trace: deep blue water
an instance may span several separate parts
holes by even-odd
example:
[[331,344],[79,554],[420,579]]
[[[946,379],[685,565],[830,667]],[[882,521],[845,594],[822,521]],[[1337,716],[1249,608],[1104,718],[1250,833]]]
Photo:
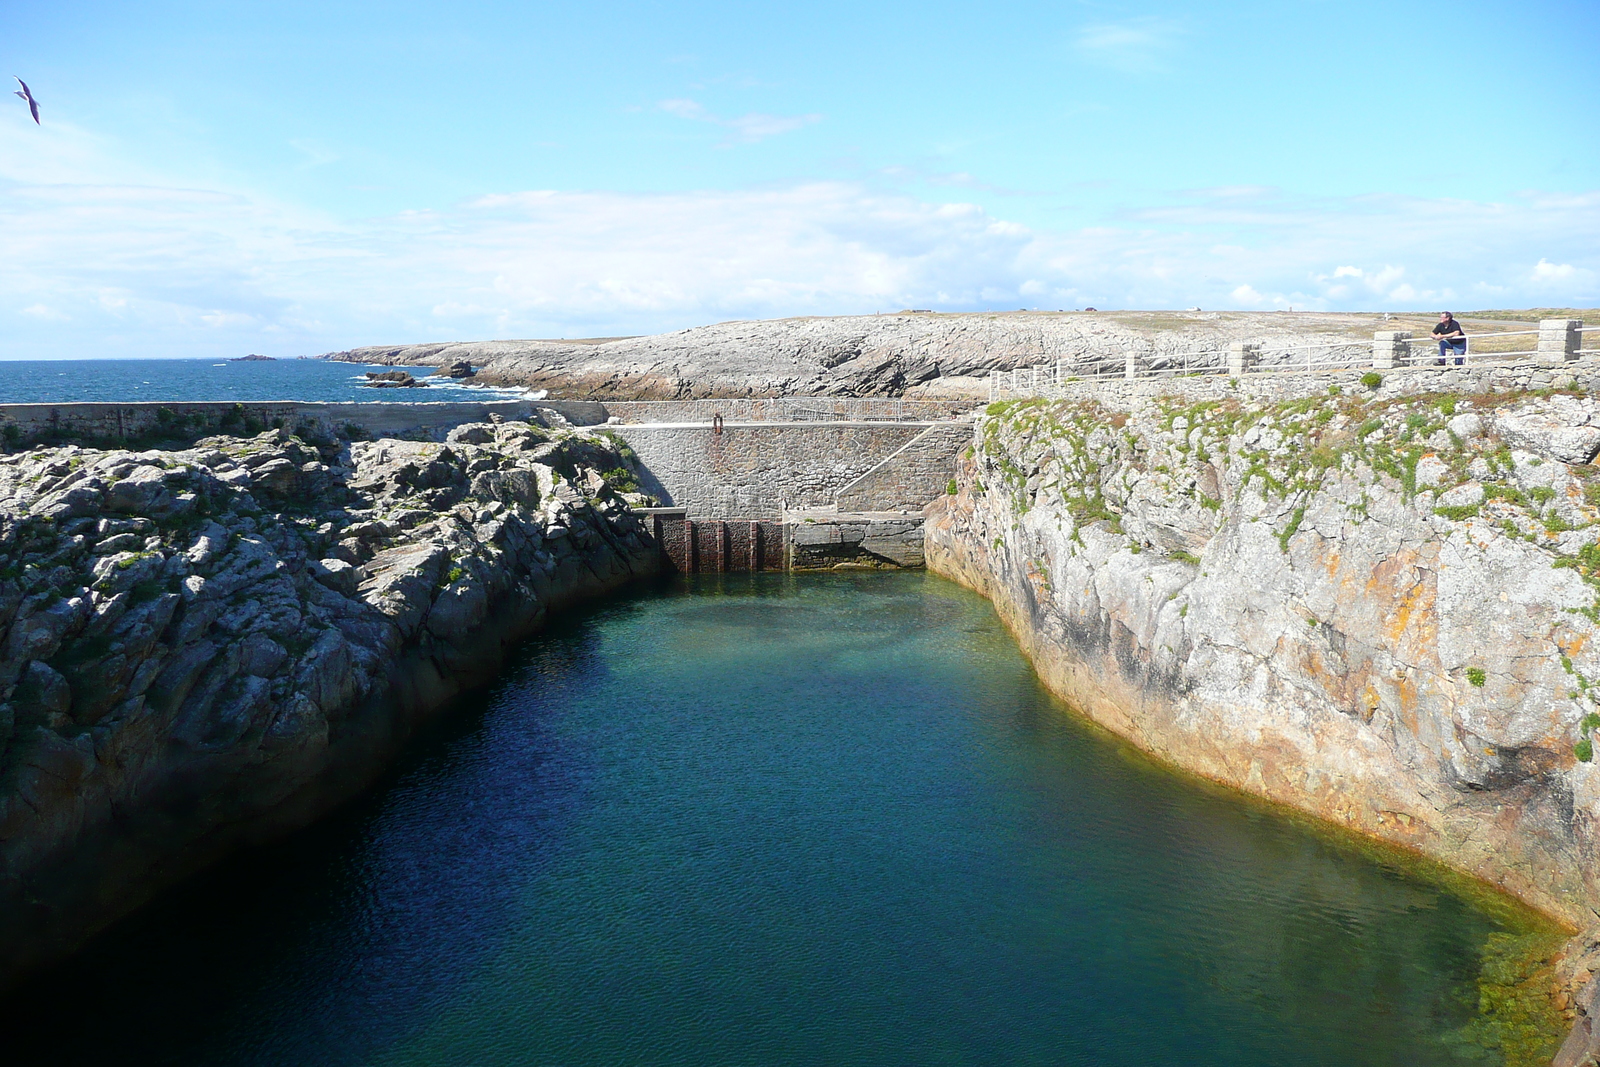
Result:
[[[76,401],[130,402],[153,401],[364,401],[407,402],[488,399],[521,395],[521,390],[484,389],[430,376],[427,389],[375,389],[361,386],[366,371],[392,368],[314,360],[277,360],[269,362],[233,362],[214,360],[149,360],[105,359],[61,361],[0,361],[0,403],[62,403]],[[427,368],[403,368],[420,377]]]
[[1237,1067],[1498,1062],[1458,1036],[1475,1013],[1482,947],[1501,922],[1440,883],[1307,831],[1272,812],[1160,769],[1070,714],[1044,691],[985,600],[930,575],[711,578],[628,596],[566,619],[528,645],[491,690],[461,702],[381,789],[314,829],[198,878],[102,940],[66,970],[38,979],[0,1011],[10,1062],[20,1064],[327,1065],[1154,1065]]

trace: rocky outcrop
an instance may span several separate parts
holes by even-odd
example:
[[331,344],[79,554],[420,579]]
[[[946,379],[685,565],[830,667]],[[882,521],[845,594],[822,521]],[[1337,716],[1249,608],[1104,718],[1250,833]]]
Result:
[[308,443],[276,429],[251,438],[212,437],[183,450],[135,452],[46,447],[0,458],[0,882],[0,980],[59,953],[168,883],[237,845],[298,827],[368,782],[416,722],[454,693],[489,676],[508,644],[537,627],[549,611],[655,570],[658,551],[609,478],[631,485],[630,459],[606,436],[510,422],[462,425],[443,444],[392,440]]
[[424,383],[417,381],[409,372],[399,371],[386,371],[384,372],[367,372],[365,376],[367,380],[361,384],[366,387],[375,388],[412,388],[425,387]]
[[474,377],[476,373],[471,363],[466,360],[458,360],[439,368],[434,375],[455,379],[465,379]]
[[[365,347],[326,355],[322,358],[401,366],[445,366],[467,360],[480,383],[548,389],[552,396],[632,400],[795,396],[986,397],[988,373],[1058,360],[1085,365],[1111,359],[1120,372],[1125,351],[1134,351],[1152,368],[1182,364],[1178,354],[1224,349],[1232,340],[1281,344],[1352,340],[1370,344],[1374,329],[1408,328],[1375,315],[1175,312],[946,314],[907,312],[891,315],[728,322],[654,336],[570,341],[498,341]],[[1425,333],[1430,324],[1419,321],[1410,327]]]
[[958,492],[929,506],[928,566],[989,595],[1050,686],[1090,716],[1170,763],[1444,861],[1501,887],[1585,932],[1568,945],[1554,1004],[1571,1015],[1594,1000],[1600,889],[1597,843],[1600,779],[1589,738],[1600,724],[1600,470],[1587,464],[1600,446],[1596,401],[1583,396],[1425,395],[1379,400],[1326,394],[1285,401],[1136,399],[1123,411],[1084,402],[994,404],[958,474]]

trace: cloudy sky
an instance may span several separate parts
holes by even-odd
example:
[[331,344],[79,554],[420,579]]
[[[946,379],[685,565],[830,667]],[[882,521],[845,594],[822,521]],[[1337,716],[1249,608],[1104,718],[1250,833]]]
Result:
[[1600,5],[1587,2],[1431,3],[1311,0],[1234,3],[625,3],[79,2],[2,0],[0,67],[27,80],[43,108],[37,128],[19,99],[0,109],[0,357],[298,355],[376,342],[651,333],[729,318],[927,308],[1310,308],[1377,310],[1600,305]]

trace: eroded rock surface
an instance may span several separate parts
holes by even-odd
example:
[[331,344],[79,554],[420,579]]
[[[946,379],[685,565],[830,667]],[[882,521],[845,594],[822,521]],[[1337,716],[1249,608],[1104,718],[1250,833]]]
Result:
[[1414,396],[1382,401],[1327,395],[1279,403],[1150,399],[1113,411],[1091,402],[1021,402],[991,406],[958,477],[959,492],[930,505],[928,565],[990,595],[1050,685],[1086,713],[1171,763],[1436,857],[1496,884],[1586,932],[1573,941],[1561,965],[1556,1004],[1570,1015],[1594,1000],[1600,890],[1596,822],[1600,809],[1600,766],[1584,760],[1600,693],[1600,470],[1587,464],[1599,446],[1592,399],[1575,396]]
[[210,437],[183,451],[128,452],[47,447],[0,458],[0,977],[66,950],[84,934],[236,843],[298,826],[365,784],[420,717],[497,666],[505,645],[536,627],[551,609],[654,570],[657,552],[612,481],[632,485],[628,458],[609,437],[519,423],[460,426],[444,444],[385,440],[313,446],[277,430],[250,438]]

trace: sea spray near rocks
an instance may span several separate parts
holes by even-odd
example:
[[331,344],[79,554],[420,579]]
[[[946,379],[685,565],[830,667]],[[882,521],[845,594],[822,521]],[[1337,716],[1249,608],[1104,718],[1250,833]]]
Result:
[[182,449],[142,451],[41,448],[0,459],[0,897],[0,979],[69,950],[82,936],[228,848],[303,824],[371,779],[416,721],[451,694],[489,675],[507,644],[536,627],[550,610],[655,570],[658,554],[629,504],[607,481],[631,470],[612,439],[558,425],[553,429],[524,421],[462,425],[444,442],[302,440],[277,429],[251,437],[210,437]]

